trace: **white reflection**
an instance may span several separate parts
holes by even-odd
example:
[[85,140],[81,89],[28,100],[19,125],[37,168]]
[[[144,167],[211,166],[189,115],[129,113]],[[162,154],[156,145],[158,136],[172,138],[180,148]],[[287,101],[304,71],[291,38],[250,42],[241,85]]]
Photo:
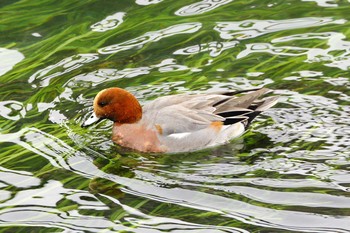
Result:
[[[174,59],[165,59],[160,63],[151,67],[156,68],[158,68],[158,71],[162,73],[169,72],[181,71],[185,70],[189,70],[190,68],[184,65],[182,65],[176,64],[176,60]],[[194,72],[196,72],[195,70]]]
[[221,91],[225,92],[225,91],[229,90],[227,89],[236,90],[253,89],[259,87],[268,86],[266,85],[271,84],[275,82],[271,79],[269,78],[260,79],[262,80],[256,79],[251,79],[253,78],[248,79],[244,77],[232,77],[234,78],[229,78],[227,83],[217,82],[219,81],[213,81],[209,82],[211,86],[212,87],[207,90],[208,92],[212,91],[214,92]]
[[42,35],[41,34],[36,32],[37,33],[32,33],[32,36],[37,37],[42,37]]
[[180,81],[176,82],[165,82],[161,84],[148,84],[131,87],[127,89],[138,96],[135,96],[140,99],[146,99],[150,96],[157,96],[161,93],[169,93],[173,91],[180,92],[184,92],[189,91],[188,89],[184,87],[184,83],[187,81]]
[[[222,187],[228,187],[232,184],[239,184],[243,186],[246,184],[249,184],[249,186],[261,186],[261,190],[267,187],[272,188],[283,188],[281,189],[291,188],[296,189],[301,188],[305,188],[309,187],[326,189],[339,190],[344,191],[344,188],[337,184],[318,180],[314,179],[290,179],[292,178],[284,179],[263,178],[259,177],[253,178],[246,177],[242,178],[238,178],[222,177],[210,175],[209,176],[197,174],[197,170],[193,169],[188,170],[188,166],[184,166],[184,167],[176,172],[177,173],[162,171],[158,171],[159,176],[155,176],[151,174],[139,171],[135,171],[138,176],[144,180],[148,180],[157,183],[169,184],[175,179],[179,185],[193,185],[194,183],[204,185],[222,185]],[[206,165],[202,165],[200,169],[206,169]],[[257,165],[254,169],[259,169]]]
[[36,205],[56,207],[57,202],[63,197],[64,193],[62,192],[61,192],[63,187],[61,183],[57,181],[51,181],[44,186],[44,188],[27,189],[17,193],[15,197],[5,203],[1,203],[0,206],[2,208],[6,206],[26,206],[24,205],[31,206]]
[[301,71],[294,72],[292,73],[296,73],[298,74],[302,77],[310,78],[311,77],[318,77],[323,75],[323,72],[313,71],[308,70],[305,70]]
[[48,103],[43,102],[39,102],[37,103],[38,111],[39,112],[43,112],[47,110],[56,106],[55,101]]
[[[17,192],[13,198],[0,203],[0,220],[2,224],[13,225],[11,224],[19,225],[57,227],[57,228],[78,232],[80,231],[99,232],[109,229],[114,231],[118,231],[122,230],[129,231],[130,229],[121,225],[117,220],[114,222],[104,217],[84,215],[80,214],[77,210],[90,209],[95,211],[102,210],[109,210],[109,208],[103,203],[99,201],[96,197],[85,191],[69,189],[64,188],[60,182],[51,180],[41,188],[29,189]],[[65,202],[68,200],[72,201],[78,206],[67,206],[70,207],[66,210],[57,208],[58,202]]]
[[19,131],[15,133],[0,134],[0,142],[9,142],[14,143],[23,147],[47,159],[53,166],[67,169],[69,170],[68,166],[63,158],[66,155],[70,155],[75,153],[74,149],[61,140],[55,137],[50,134],[46,133],[35,128],[24,128]]
[[229,3],[233,1],[234,0],[202,0],[202,1],[194,3],[190,5],[185,6],[176,11],[175,14],[181,16],[189,16],[202,14],[208,12],[217,8],[221,6]]
[[67,99],[71,99],[72,90],[73,88],[82,87],[86,88],[96,86],[106,82],[124,78],[132,78],[148,74],[155,70],[162,72],[171,72],[187,70],[191,70],[193,72],[197,72],[201,69],[196,69],[183,65],[177,64],[176,59],[163,59],[159,64],[151,65],[147,67],[126,68],[121,70],[113,69],[100,69],[89,73],[83,74],[78,75],[69,80],[64,86],[66,87],[65,91],[60,95],[58,100],[63,98]]
[[9,198],[10,198],[11,194],[9,191],[1,190],[0,191],[0,202],[2,202]]
[[48,86],[50,82],[50,80],[54,78],[70,72],[81,67],[85,64],[89,63],[97,59],[99,59],[98,58],[97,54],[78,54],[64,59],[57,63],[58,64],[51,65],[34,73],[29,79],[28,81],[29,83],[33,83],[34,81],[39,80],[40,82],[40,86],[43,87]]
[[348,88],[350,88],[350,82],[348,78],[344,77],[332,78],[330,77],[324,80],[324,81],[334,86],[344,86]]
[[89,87],[98,85],[107,81],[112,81],[117,79],[126,78],[131,78],[150,73],[151,69],[150,67],[138,67],[136,68],[127,68],[122,70],[112,69],[101,69],[89,73],[83,74],[78,75],[69,80],[65,85],[65,86],[70,88],[81,87]]
[[220,42],[215,41],[207,43],[198,45],[196,45],[192,46],[175,51],[173,54],[178,55],[188,55],[197,54],[203,52],[209,52],[209,56],[215,57],[219,55],[224,51],[230,48],[232,48],[236,46],[239,42],[238,41]]
[[12,100],[7,100],[9,101],[1,101],[0,104],[0,116],[9,120],[11,120],[15,121],[20,119],[21,118],[25,117],[26,113],[26,110],[21,102],[16,101]]
[[91,30],[97,32],[103,32],[117,28],[123,21],[123,19],[126,13],[124,12],[118,12],[114,14],[106,17],[106,18],[101,21],[94,24],[90,26]]
[[249,72],[245,74],[249,77],[256,77],[260,76],[264,74],[263,72]]
[[[151,181],[155,183],[171,184],[175,179],[180,186],[189,186],[204,187],[244,196],[257,201],[265,203],[283,205],[334,208],[350,208],[350,197],[337,196],[324,193],[320,194],[316,193],[302,192],[283,192],[263,189],[267,186],[275,188],[281,187],[286,188],[291,188],[316,187],[339,190],[338,186],[324,182],[308,179],[310,180],[296,179],[290,180],[276,180],[268,178],[245,178],[241,179],[229,178],[229,175],[244,173],[249,170],[253,171],[259,169],[262,164],[264,169],[276,171],[273,167],[278,168],[278,171],[283,173],[285,167],[298,169],[305,167],[303,170],[306,175],[308,171],[315,172],[318,168],[320,172],[324,167],[313,164],[316,167],[300,163],[299,167],[289,163],[284,164],[285,160],[276,160],[272,166],[268,165],[270,161],[263,163],[259,163],[252,167],[248,166],[242,168],[238,165],[232,165],[224,167],[225,171],[210,170],[214,164],[204,164],[196,166],[189,170],[188,167],[184,167],[183,171],[177,171],[176,173],[160,171],[156,174],[140,171],[136,171],[137,175],[144,180]],[[246,183],[263,186],[258,188],[244,186]],[[222,175],[226,175],[226,178],[217,178]],[[221,164],[215,164],[221,170]],[[237,172],[231,168],[239,169]],[[243,185],[231,185],[240,183]],[[206,173],[202,171],[211,171]]]
[[316,2],[318,6],[325,7],[338,7],[338,4],[336,4],[336,0],[303,0],[301,1],[308,2]]
[[302,18],[282,20],[249,20],[233,22],[218,22],[214,29],[220,33],[221,38],[226,39],[234,39],[241,40],[253,38],[261,36],[269,33],[286,30],[302,28],[313,27],[331,24],[343,24],[347,21],[343,20],[336,20],[330,17],[319,18],[315,17],[308,18]]
[[3,182],[19,188],[27,188],[35,186],[38,186],[40,183],[40,179],[37,178],[33,176],[33,174],[28,172],[22,171],[13,170],[2,167],[0,167],[0,180]]
[[265,203],[281,205],[286,206],[286,205],[293,206],[302,206],[324,208],[340,208],[338,209],[346,208],[350,208],[350,198],[341,196],[335,196],[328,194],[313,193],[301,192],[282,192],[260,189],[248,187],[240,186],[225,186],[209,185],[208,187],[212,188],[216,190],[222,190],[226,192],[238,194],[257,201]]
[[287,46],[276,47],[268,43],[255,43],[253,44],[248,44],[246,45],[246,49],[241,52],[237,55],[237,59],[243,58],[251,54],[256,53],[269,53],[274,55],[291,56],[299,56],[307,54],[310,50],[308,48],[304,48]]
[[157,4],[163,1],[164,0],[136,0],[136,4],[141,5],[146,5]]
[[[331,160],[337,160],[349,156],[350,144],[347,131],[349,131],[350,120],[347,111],[347,106],[338,105],[336,100],[321,96],[301,94],[283,89],[283,92],[279,91],[274,92],[281,95],[280,101],[285,102],[296,107],[290,108],[272,110],[273,114],[266,112],[266,114],[271,116],[276,123],[266,128],[259,128],[260,132],[268,135],[271,140],[276,143],[288,143],[288,146],[280,147],[278,146],[274,148],[280,155],[283,150],[283,154],[289,158],[299,158],[311,160],[318,160],[322,159]],[[323,167],[312,174],[322,178],[337,174],[340,170],[335,170]],[[303,145],[307,143],[322,143],[323,146],[317,149],[310,150],[302,149],[295,150],[292,145]],[[284,97],[288,97],[288,102]],[[291,170],[296,171],[299,169],[292,169]],[[323,171],[327,171],[327,176]]]
[[74,192],[69,192],[71,193],[64,198],[66,198],[74,202],[79,204],[79,209],[83,209],[102,210],[109,210],[109,209],[105,204],[98,200],[95,196],[90,193],[83,191],[76,191]]
[[157,31],[154,31],[148,32],[141,36],[121,43],[105,47],[98,50],[99,53],[104,54],[111,54],[126,50],[138,48],[142,48],[145,44],[158,41],[164,38],[169,37],[175,35],[182,34],[193,33],[197,31],[201,28],[201,23],[185,23],[176,25]]
[[14,66],[25,58],[23,54],[16,50],[13,50],[4,48],[0,48],[0,76],[1,76],[9,71],[13,69]]
[[281,43],[285,42],[302,40],[313,39],[329,39],[341,33],[331,32],[325,32],[323,33],[310,33],[296,34],[289,36],[282,37],[273,39],[271,42],[274,43]]
[[67,117],[58,110],[51,110],[49,114],[49,120],[53,123],[59,124],[63,124],[64,122],[68,121]]
[[[272,41],[274,43],[288,42],[293,41],[313,39],[318,39],[327,40],[327,44],[329,47],[325,49],[319,48],[299,48],[302,50],[307,50],[307,58],[306,62],[311,62],[309,63],[318,62],[324,62],[325,66],[334,67],[344,70],[348,70],[350,67],[350,42],[343,40],[347,37],[341,33],[333,32],[327,32],[325,33],[311,33],[299,34],[285,37],[277,38]],[[303,52],[298,55],[304,54]],[[283,47],[287,49],[289,47]],[[277,48],[282,48],[281,46]]]

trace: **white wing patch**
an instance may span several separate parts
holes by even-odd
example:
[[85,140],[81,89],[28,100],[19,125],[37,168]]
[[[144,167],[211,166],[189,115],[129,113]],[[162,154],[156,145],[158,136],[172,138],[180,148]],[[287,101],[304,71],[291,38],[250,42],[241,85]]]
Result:
[[185,137],[190,135],[192,133],[190,132],[185,132],[183,133],[174,133],[167,136],[167,137],[175,139],[181,139],[185,138]]

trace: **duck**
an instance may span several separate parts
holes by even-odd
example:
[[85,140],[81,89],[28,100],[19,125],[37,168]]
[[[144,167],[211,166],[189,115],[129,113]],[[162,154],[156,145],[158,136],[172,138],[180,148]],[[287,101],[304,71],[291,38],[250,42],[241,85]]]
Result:
[[210,93],[199,93],[193,94],[189,93],[163,96],[149,102],[142,106],[134,95],[127,90],[117,87],[112,87],[100,91],[95,97],[93,103],[93,113],[83,122],[82,127],[87,127],[97,123],[104,119],[108,119],[114,122],[112,130],[112,140],[120,146],[141,152],[152,153],[169,153],[188,152],[200,150],[225,144],[242,135],[248,128],[254,118],[264,111],[275,105],[278,101],[278,96],[271,96],[260,99],[258,98],[272,90],[264,87],[246,90],[231,91]]

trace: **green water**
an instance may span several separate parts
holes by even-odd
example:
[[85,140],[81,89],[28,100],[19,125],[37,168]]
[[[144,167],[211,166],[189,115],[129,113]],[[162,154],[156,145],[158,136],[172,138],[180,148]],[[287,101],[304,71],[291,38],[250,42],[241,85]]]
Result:
[[[334,0],[247,1],[213,0],[194,1],[142,0],[129,1],[25,0],[2,0],[0,7],[0,232],[248,232],[350,232],[350,83],[349,79],[350,57],[350,2]],[[102,89],[115,86],[121,87],[133,92],[142,104],[159,96],[177,93],[251,88],[265,86],[274,90],[274,94],[281,96],[278,105],[257,118],[247,133],[227,145],[198,152],[172,155],[139,154],[116,146],[110,140],[112,123],[106,122],[84,130],[79,126],[90,113],[93,97]]]

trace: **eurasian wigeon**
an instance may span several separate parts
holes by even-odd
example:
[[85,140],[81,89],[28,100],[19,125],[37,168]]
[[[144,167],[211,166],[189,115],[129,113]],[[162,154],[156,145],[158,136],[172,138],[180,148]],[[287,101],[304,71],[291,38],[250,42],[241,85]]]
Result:
[[163,152],[168,153],[193,151],[215,146],[226,143],[230,140],[243,134],[253,119],[262,112],[276,104],[278,97],[274,96],[269,97],[259,100],[259,97],[270,90],[266,88],[221,93],[193,94],[182,94],[166,96],[158,98],[148,103],[142,107],[136,98],[129,92],[120,88],[109,88],[99,92],[96,96],[93,103],[94,111],[92,115],[82,124],[83,128],[104,119],[108,119],[114,121],[112,136],[112,140],[123,147],[128,147],[143,152]]

